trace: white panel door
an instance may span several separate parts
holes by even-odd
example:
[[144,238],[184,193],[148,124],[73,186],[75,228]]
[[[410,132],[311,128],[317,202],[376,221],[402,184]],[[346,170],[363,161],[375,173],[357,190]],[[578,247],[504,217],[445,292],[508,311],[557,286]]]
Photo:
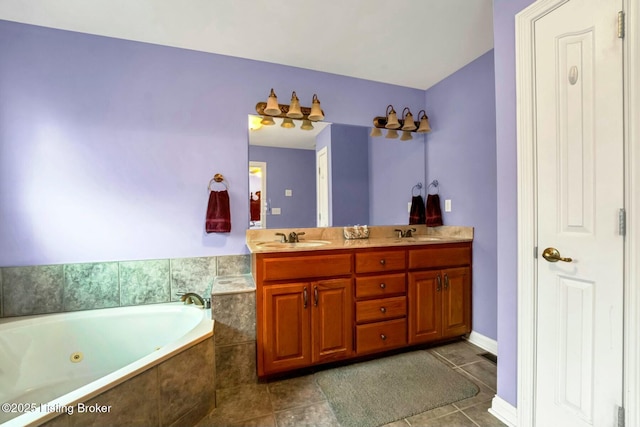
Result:
[[317,227],[325,227],[329,226],[329,188],[328,165],[328,147],[324,147],[316,153],[316,157],[317,177],[316,181],[317,185]]
[[[623,207],[623,117],[622,40],[617,37],[616,17],[622,2],[607,0],[571,0],[536,21],[534,28],[535,50],[535,118],[537,169],[537,217],[538,221],[536,377],[535,426],[614,426],[618,407],[622,405],[623,377],[623,239],[618,230],[618,211]],[[557,248],[559,255],[550,251]],[[566,259],[553,262],[558,257]]]

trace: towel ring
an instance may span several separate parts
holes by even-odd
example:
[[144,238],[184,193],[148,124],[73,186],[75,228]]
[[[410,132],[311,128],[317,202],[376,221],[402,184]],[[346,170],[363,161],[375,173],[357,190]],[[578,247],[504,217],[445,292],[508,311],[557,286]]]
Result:
[[[423,186],[422,182],[418,182],[417,184],[412,187],[412,196],[415,197],[419,195],[421,195],[421,190]],[[418,195],[415,194],[414,190],[415,190],[418,189]]]
[[439,184],[438,180],[433,180],[429,185],[427,189],[427,193],[430,194],[429,191],[431,187],[434,187],[436,192],[435,193],[435,194],[439,194]]
[[214,191],[211,187],[213,182],[220,183],[225,186],[225,190],[228,190],[228,185],[223,175],[219,173],[216,173],[209,183],[208,186],[209,191]]

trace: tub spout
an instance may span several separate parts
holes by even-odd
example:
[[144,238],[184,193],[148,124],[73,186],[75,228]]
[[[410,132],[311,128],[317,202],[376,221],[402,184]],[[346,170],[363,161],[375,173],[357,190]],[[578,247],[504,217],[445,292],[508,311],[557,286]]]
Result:
[[210,308],[211,303],[209,298],[204,298],[196,293],[190,292],[189,293],[185,293],[181,295],[181,300],[186,304],[194,304],[203,308]]

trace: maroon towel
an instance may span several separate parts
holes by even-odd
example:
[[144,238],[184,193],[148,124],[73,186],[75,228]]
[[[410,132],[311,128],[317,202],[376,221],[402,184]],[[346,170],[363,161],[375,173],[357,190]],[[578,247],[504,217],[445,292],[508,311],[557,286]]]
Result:
[[206,232],[209,233],[218,232],[218,233],[231,231],[231,225],[229,199],[229,195],[227,190],[221,191],[210,191],[206,217]]
[[440,200],[438,194],[430,194],[427,196],[426,209],[426,225],[432,227],[439,226],[443,226],[442,215],[440,205]]
[[413,196],[411,206],[409,218],[409,224],[421,224],[425,223],[425,208],[424,199],[419,195],[417,196]]

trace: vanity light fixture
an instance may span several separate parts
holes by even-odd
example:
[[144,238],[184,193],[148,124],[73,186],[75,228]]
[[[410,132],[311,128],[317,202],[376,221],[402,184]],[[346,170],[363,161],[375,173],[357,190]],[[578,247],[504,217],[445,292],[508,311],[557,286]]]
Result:
[[418,121],[414,121],[413,115],[408,107],[403,108],[402,118],[398,119],[395,111],[392,105],[388,105],[387,109],[384,117],[378,116],[373,119],[373,128],[370,136],[375,137],[383,135],[380,129],[388,129],[387,138],[393,139],[398,137],[397,132],[390,131],[398,129],[404,131],[402,141],[413,139],[411,132],[422,133],[426,133],[431,131],[431,129],[426,111],[421,109],[418,115]]
[[431,131],[431,128],[425,110],[421,110],[418,114],[419,126],[416,132],[421,133],[426,133]]
[[262,102],[257,103],[255,109],[258,114],[267,117],[267,116],[293,119],[300,119],[312,121],[319,121],[324,119],[324,113],[321,108],[319,99],[316,94],[313,95],[311,108],[300,106],[299,100],[295,91],[292,94],[291,101],[291,105],[278,104],[277,97],[272,87],[266,103]]
[[386,135],[385,138],[392,139],[397,139],[399,135],[398,134],[397,130],[393,129],[389,129],[391,130],[388,130]]
[[295,128],[295,124],[294,124],[292,119],[290,118],[284,118],[282,122],[281,127],[286,128]]
[[299,119],[303,117],[303,115],[301,111],[299,100],[297,96],[295,91],[293,91],[290,105],[289,110],[286,114],[287,118],[292,118]]
[[275,125],[275,122],[273,118],[265,115],[266,116],[263,116],[261,121],[259,122],[263,125],[266,126],[270,126]]
[[402,141],[412,140],[413,138],[410,131],[406,130],[404,130],[402,131],[402,135],[400,138],[401,142]]
[[300,129],[305,130],[313,130],[314,128],[311,121],[307,119],[305,119],[302,124],[300,128]]

